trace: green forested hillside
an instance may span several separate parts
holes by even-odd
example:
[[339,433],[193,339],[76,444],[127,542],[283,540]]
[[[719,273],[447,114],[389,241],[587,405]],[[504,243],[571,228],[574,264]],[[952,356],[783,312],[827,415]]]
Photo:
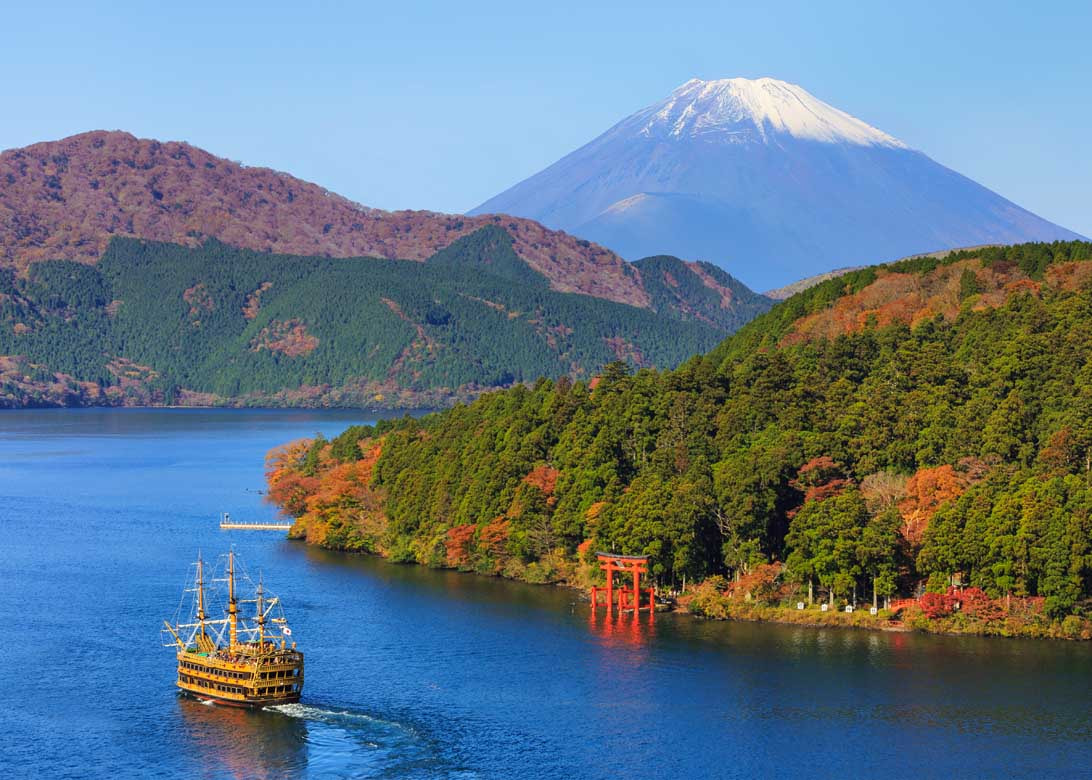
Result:
[[705,262],[688,263],[674,257],[661,255],[637,260],[633,264],[640,272],[644,288],[649,296],[652,308],[660,313],[685,321],[697,320],[714,326],[728,333],[734,332],[758,315],[769,310],[772,305],[772,300],[754,292],[720,268]]
[[[833,603],[935,591],[936,616],[952,610],[948,585],[972,586],[962,601],[1009,608],[1005,631],[1018,631],[1017,623],[1088,614],[1092,585],[1092,244],[1058,243],[992,249],[853,272],[793,297],[710,351],[669,372],[632,371],[614,363],[591,385],[566,379],[489,394],[472,404],[423,418],[352,429],[334,441],[299,444],[274,454],[269,474],[273,499],[301,520],[297,529],[314,543],[534,580],[582,580],[588,549],[652,555],[655,581],[669,587],[722,575],[748,583],[746,595],[782,604],[815,595]],[[731,600],[735,587],[714,579],[705,596]],[[1089,626],[1078,617],[1063,630],[1081,632]]]
[[[502,228],[488,227],[460,239],[424,263],[391,260],[310,258],[252,252],[212,241],[197,249],[131,239],[115,239],[96,267],[61,261],[35,263],[24,278],[7,271],[0,279],[0,355],[22,355],[44,378],[58,372],[71,376],[71,395],[93,396],[96,389],[114,387],[145,401],[250,399],[254,402],[329,403],[328,388],[351,388],[336,400],[353,403],[441,402],[452,395],[549,376],[589,377],[605,363],[620,359],[632,365],[669,367],[714,345],[737,320],[699,320],[665,305],[663,313],[577,294],[559,293],[514,253],[510,236]],[[13,382],[0,379],[9,404],[48,402]]]

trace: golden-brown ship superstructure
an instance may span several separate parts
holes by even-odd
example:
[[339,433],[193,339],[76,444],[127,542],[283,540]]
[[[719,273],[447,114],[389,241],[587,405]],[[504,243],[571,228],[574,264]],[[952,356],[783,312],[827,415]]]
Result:
[[[253,598],[240,601],[236,593],[236,559],[233,551],[227,554],[225,578],[213,579],[212,584],[226,584],[226,601],[223,618],[212,619],[207,612],[209,597],[205,563],[198,556],[193,587],[187,589],[193,609],[187,622],[163,622],[177,652],[177,687],[188,694],[205,701],[233,706],[253,708],[299,702],[304,680],[304,659],[295,642],[288,643],[287,637],[291,635],[278,598],[267,594],[260,578]],[[253,614],[240,613],[240,603],[253,603],[255,607]]]

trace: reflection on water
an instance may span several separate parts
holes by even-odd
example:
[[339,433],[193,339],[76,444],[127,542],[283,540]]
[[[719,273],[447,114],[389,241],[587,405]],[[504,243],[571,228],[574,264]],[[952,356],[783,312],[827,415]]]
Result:
[[[996,640],[706,621],[671,614],[593,613],[579,592],[314,550],[277,534],[219,531],[218,514],[261,518],[262,458],[268,448],[318,430],[331,436],[359,418],[343,414],[102,410],[0,414],[0,583],[0,613],[7,616],[0,680],[0,763],[12,777],[179,777],[615,778],[622,776],[669,778],[800,776],[847,777],[1069,777],[1086,775],[1092,762],[1092,729],[1087,694],[1092,687],[1092,645]],[[220,709],[177,697],[174,653],[159,646],[159,623],[178,603],[180,584],[197,549],[221,552],[231,545],[282,594],[294,634],[308,659],[303,703],[264,712]]]
[[308,736],[307,720],[265,711],[257,711],[207,704],[185,696],[178,696],[178,712],[181,717],[187,750],[197,761],[203,776],[227,776],[235,778],[282,778],[296,773],[305,765]]
[[592,608],[589,604],[587,608],[589,631],[600,638],[605,647],[615,647],[642,648],[656,637],[656,613],[608,612],[604,607]]
[[305,704],[290,704],[262,710],[252,710],[207,704],[186,696],[178,696],[178,708],[182,723],[185,750],[194,759],[201,776],[262,780],[301,776],[316,777],[406,777],[422,772],[431,777],[449,776],[451,772],[436,758],[430,745],[413,727],[352,711]]

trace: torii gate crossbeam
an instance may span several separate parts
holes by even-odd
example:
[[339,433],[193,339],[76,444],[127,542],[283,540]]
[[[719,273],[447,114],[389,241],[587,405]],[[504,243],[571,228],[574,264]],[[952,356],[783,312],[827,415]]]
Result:
[[619,611],[632,610],[637,613],[646,608],[652,616],[655,611],[654,588],[647,588],[648,599],[647,606],[642,606],[640,582],[641,575],[648,573],[649,556],[627,556],[599,552],[597,556],[601,568],[606,574],[606,587],[591,587],[591,601],[593,610],[600,605],[599,594],[604,593],[608,615],[612,614],[615,600],[614,577],[615,572],[632,575],[632,588],[619,588],[617,598]]

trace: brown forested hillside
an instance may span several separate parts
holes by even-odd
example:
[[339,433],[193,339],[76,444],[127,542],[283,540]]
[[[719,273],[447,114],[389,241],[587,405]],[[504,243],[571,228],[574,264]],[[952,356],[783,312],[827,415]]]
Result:
[[422,211],[390,212],[361,206],[311,183],[265,168],[249,167],[216,156],[186,143],[139,139],[125,132],[96,131],[0,153],[0,264],[22,268],[37,260],[67,259],[93,263],[102,255],[111,236],[128,236],[193,245],[211,236],[239,248],[312,256],[347,257],[365,256],[423,261],[459,238],[492,223],[509,231],[517,254],[561,292],[578,292],[646,308],[650,302],[637,271],[611,251],[525,219],[493,215],[470,217]]
[[[526,220],[500,215],[466,217],[419,211],[389,212],[367,208],[283,173],[224,160],[185,143],[142,140],[121,132],[99,131],[0,153],[0,357],[8,358],[0,390],[0,404],[120,403],[121,383],[140,384],[123,392],[125,403],[156,403],[162,400],[217,402],[343,403],[413,393],[414,404],[476,394],[482,389],[548,376],[581,376],[616,358],[637,366],[671,367],[769,308],[771,303],[715,266],[658,255],[629,264],[607,249]],[[184,321],[184,346],[157,341],[153,335]],[[229,366],[259,359],[270,365],[231,378]],[[147,366],[139,378],[117,373],[110,365]],[[227,349],[237,361],[207,360],[213,347]],[[272,322],[265,315],[278,306],[285,309]]]

